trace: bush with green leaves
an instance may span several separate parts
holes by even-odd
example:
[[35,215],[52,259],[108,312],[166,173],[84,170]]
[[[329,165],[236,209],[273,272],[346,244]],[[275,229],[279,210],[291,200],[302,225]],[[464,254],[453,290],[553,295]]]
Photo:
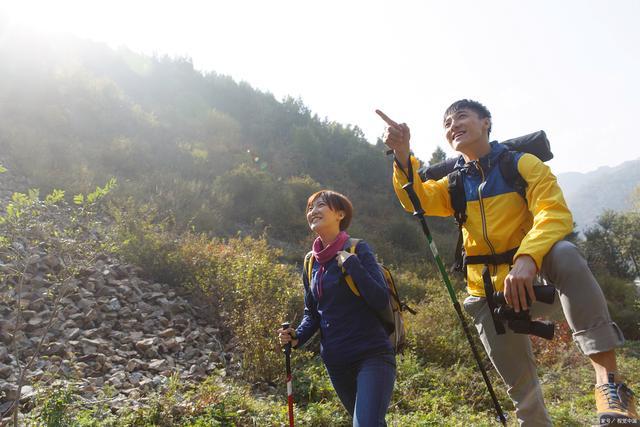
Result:
[[640,293],[635,285],[630,279],[622,278],[607,274],[599,274],[597,278],[605,295],[611,317],[618,325],[627,339],[640,340],[640,311],[638,307],[640,303]]
[[170,259],[170,254],[177,249],[177,235],[172,231],[172,220],[165,218],[161,218],[156,207],[149,203],[139,203],[130,198],[124,200],[116,200],[110,206],[109,212],[113,219],[112,233],[107,236],[109,249],[142,269],[145,275],[158,281],[176,286],[181,282],[181,272],[175,270],[175,266]]
[[235,238],[224,241],[220,239],[211,239],[203,235],[186,234],[181,238],[176,252],[171,254],[171,263],[184,272],[185,285],[193,287],[212,299],[214,305],[213,310],[219,313],[225,325],[238,340],[245,377],[273,381],[282,375],[282,356],[278,351],[275,331],[283,320],[292,320],[302,310],[302,287],[299,274],[289,265],[278,262],[281,251],[269,247],[265,239]]
[[[445,287],[439,280],[431,279],[425,282],[426,290],[424,300],[420,303],[412,307],[418,312],[415,316],[409,314],[405,315],[407,326],[407,336],[410,347],[422,360],[449,365],[471,357],[470,348],[462,326]],[[477,335],[470,319],[466,316],[466,321],[473,336]],[[461,302],[464,296],[461,292],[457,297]],[[475,341],[479,346],[479,340]]]
[[[8,348],[17,364],[17,397],[10,408],[4,410],[12,413],[14,425],[18,423],[20,392],[26,383],[27,373],[41,358],[41,350],[50,336],[49,331],[58,325],[62,299],[76,293],[74,279],[80,270],[92,265],[101,246],[100,237],[104,230],[96,212],[102,207],[100,201],[115,187],[115,180],[110,180],[107,184],[86,195],[76,195],[75,200],[77,206],[73,207],[66,203],[63,190],[55,190],[40,201],[39,190],[32,189],[26,193],[14,193],[0,216],[0,282],[11,301],[12,312],[7,317],[13,331]],[[29,285],[29,281],[38,270],[37,263],[46,257],[52,265],[42,277],[45,285],[40,295],[52,308],[44,314],[46,323],[33,348],[28,342],[23,332],[27,326],[24,314],[26,306],[23,299]],[[48,425],[64,425],[64,407],[67,403],[67,394],[61,392],[45,405],[43,410],[47,412]]]

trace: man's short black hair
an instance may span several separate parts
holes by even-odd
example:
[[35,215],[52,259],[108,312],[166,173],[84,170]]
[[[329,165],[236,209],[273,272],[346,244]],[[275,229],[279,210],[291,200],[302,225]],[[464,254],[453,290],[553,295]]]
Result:
[[449,106],[446,110],[444,114],[443,121],[449,116],[461,110],[465,109],[473,111],[478,114],[480,119],[486,118],[490,118],[490,123],[488,131],[489,135],[491,131],[491,114],[487,108],[484,105],[477,101],[467,99],[463,99],[455,102]]

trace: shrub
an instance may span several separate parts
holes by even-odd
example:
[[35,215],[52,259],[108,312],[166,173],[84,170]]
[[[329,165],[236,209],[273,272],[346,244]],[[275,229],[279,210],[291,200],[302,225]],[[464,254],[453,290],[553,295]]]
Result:
[[628,279],[603,274],[598,276],[598,280],[607,300],[610,314],[612,318],[619,326],[627,339],[637,340],[640,339],[640,310],[638,310],[638,304],[640,304],[640,296],[633,282]]
[[301,289],[298,285],[299,277],[291,267],[277,262],[280,251],[269,248],[265,239],[241,238],[231,239],[227,242],[217,239],[212,240],[203,235],[186,234],[182,237],[177,250],[171,256],[171,263],[178,266],[173,269],[188,272],[185,276],[186,284],[196,288],[214,300],[217,309],[226,325],[238,339],[239,347],[243,354],[243,371],[246,378],[273,381],[282,371],[282,357],[277,347],[275,332],[281,321],[292,318],[293,313],[288,311],[290,307],[303,307]]
[[70,418],[68,408],[72,402],[74,393],[73,389],[67,386],[67,387],[52,389],[49,395],[42,397],[39,403],[40,407],[39,413],[41,421],[48,427],[62,427],[70,425]]
[[[440,282],[432,279],[425,282],[425,299],[414,308],[417,312],[416,316],[408,315],[404,317],[407,323],[407,337],[411,348],[419,358],[425,361],[447,365],[453,364],[460,360],[471,357],[469,346],[463,330],[446,289]],[[467,323],[473,336],[478,337],[471,322],[467,317]],[[458,300],[462,300],[462,296],[458,296]]]
[[176,266],[171,263],[169,259],[172,253],[177,249],[176,235],[170,230],[172,222],[168,219],[160,219],[157,208],[151,204],[139,204],[129,197],[128,199],[114,203],[110,206],[110,213],[114,220],[114,232],[109,234],[110,249],[114,251],[128,261],[140,267],[147,276],[161,282],[177,285],[181,282],[180,271],[173,270]]
[[532,345],[536,360],[539,364],[549,366],[558,364],[560,368],[574,365],[580,361],[583,357],[573,340],[571,331],[565,319],[555,323],[555,332],[553,340],[547,340],[530,334]]

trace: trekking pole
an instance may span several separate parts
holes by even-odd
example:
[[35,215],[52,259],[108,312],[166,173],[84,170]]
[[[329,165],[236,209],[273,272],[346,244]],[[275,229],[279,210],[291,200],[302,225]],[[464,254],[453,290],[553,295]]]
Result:
[[[291,341],[284,346],[283,351],[285,355],[286,366],[287,380],[288,407],[289,423],[289,427],[294,427],[293,400],[292,376],[291,371]],[[290,326],[290,322],[283,322],[281,326],[283,330],[287,330]]]
[[417,218],[420,222],[424,233],[427,238],[429,246],[434,257],[443,280],[465,333],[475,359],[480,370],[494,405],[499,421],[506,426],[506,418],[498,401],[486,371],[482,364],[480,355],[476,347],[462,313],[461,308],[443,263],[441,259],[428,227],[420,201],[413,187],[413,183],[412,178],[409,178],[409,182],[403,186],[413,206],[414,211],[413,216]]

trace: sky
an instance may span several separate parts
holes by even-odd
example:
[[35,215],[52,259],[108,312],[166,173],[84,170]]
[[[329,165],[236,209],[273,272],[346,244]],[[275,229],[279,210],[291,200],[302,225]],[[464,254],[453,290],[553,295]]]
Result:
[[190,57],[196,69],[228,75],[282,99],[287,96],[299,98],[319,117],[360,127],[372,144],[383,133],[385,124],[373,111],[378,107],[398,122],[406,122],[411,129],[413,151],[427,161],[437,146],[454,155],[443,136],[442,115],[447,106],[459,98],[477,99],[488,107],[493,117],[492,139],[502,140],[545,129],[556,157],[549,162],[554,172],[586,172],[640,158],[638,121],[640,117],[640,0],[483,0],[430,1],[326,0],[322,1],[288,0],[167,1],[3,0],[0,9],[3,24],[27,27],[42,33],[62,32],[105,43],[115,48],[125,46],[139,53]]

